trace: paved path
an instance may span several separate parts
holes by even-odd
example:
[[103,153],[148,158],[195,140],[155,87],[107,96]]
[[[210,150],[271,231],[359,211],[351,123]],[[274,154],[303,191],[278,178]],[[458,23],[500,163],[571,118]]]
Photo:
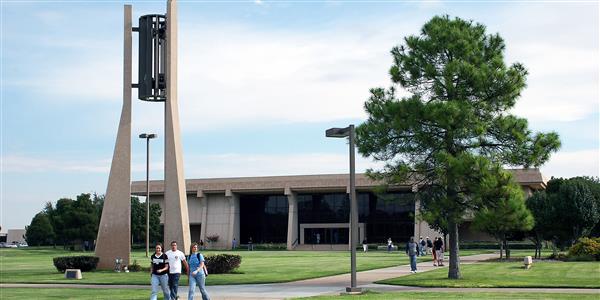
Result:
[[[229,299],[242,299],[246,300],[255,299],[281,299],[322,295],[335,295],[343,292],[350,281],[350,274],[339,275],[298,281],[286,283],[207,286],[212,300]],[[380,291],[408,291],[467,292],[525,292],[548,293],[594,293],[600,295],[600,289],[526,288],[430,288],[386,285],[375,284],[376,281],[410,275],[410,265],[398,266],[359,272],[357,274],[357,283],[359,287]],[[51,287],[64,288],[112,288],[149,289],[148,285],[90,285],[68,284],[52,284]],[[461,257],[461,264],[469,264],[488,259],[497,257],[497,254],[481,254]],[[48,284],[0,284],[0,288],[13,287],[48,288]],[[440,267],[433,267],[431,262],[423,262],[418,264],[418,272],[425,272]],[[187,296],[187,286],[180,286],[180,296]],[[198,292],[196,299],[201,299]]]

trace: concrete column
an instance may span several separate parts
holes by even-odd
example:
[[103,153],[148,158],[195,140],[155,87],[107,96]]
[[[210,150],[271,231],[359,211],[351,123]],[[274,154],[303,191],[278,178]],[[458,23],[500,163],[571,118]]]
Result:
[[179,248],[185,251],[188,251],[190,244],[189,220],[187,202],[185,180],[183,166],[183,157],[180,133],[178,106],[177,79],[177,44],[178,46],[177,5],[176,0],[168,0],[167,5],[167,14],[166,19],[167,25],[166,32],[166,90],[165,113],[165,225],[164,231],[165,245],[168,245],[173,240],[179,243]]
[[206,233],[207,221],[208,201],[208,197],[204,194],[202,190],[198,190],[197,193],[197,197],[199,198],[201,206],[201,232],[200,239],[204,241],[206,244]]
[[226,190],[225,194],[225,198],[229,201],[229,226],[227,243],[229,243],[224,247],[227,249],[231,249],[233,237],[237,240],[239,246],[240,238],[240,211],[239,196],[230,190]]
[[295,246],[297,246],[300,242],[298,234],[298,207],[296,193],[292,192],[290,188],[286,187],[284,193],[287,197],[288,201],[288,222],[287,245],[287,250],[293,250]]
[[131,141],[132,63],[132,5],[124,5],[124,27],[123,104],[111,166],[106,194],[96,242],[95,255],[99,258],[98,269],[114,269],[115,258],[121,257],[124,265],[128,265],[131,245],[130,205],[131,185]]

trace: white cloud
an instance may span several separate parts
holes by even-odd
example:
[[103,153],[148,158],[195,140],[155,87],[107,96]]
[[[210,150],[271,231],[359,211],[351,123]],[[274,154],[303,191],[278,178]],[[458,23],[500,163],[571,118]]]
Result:
[[22,173],[47,172],[62,172],[85,173],[108,173],[110,166],[110,160],[78,161],[61,159],[43,158],[31,157],[20,155],[7,155],[2,157],[2,171],[6,173]]
[[588,149],[590,150],[568,151],[563,151],[553,154],[549,162],[541,168],[542,173],[545,177],[549,178],[553,176],[556,177],[561,177],[568,178],[578,176],[600,176],[600,149]]
[[[285,154],[274,154],[270,155],[260,154],[250,154],[229,153],[218,155],[194,155],[186,156],[186,163],[185,178],[207,178],[230,177],[261,176],[294,175],[348,173],[349,167],[348,156],[341,154],[315,153]],[[357,155],[356,160],[356,172],[363,172],[369,168],[379,167],[382,165]]]

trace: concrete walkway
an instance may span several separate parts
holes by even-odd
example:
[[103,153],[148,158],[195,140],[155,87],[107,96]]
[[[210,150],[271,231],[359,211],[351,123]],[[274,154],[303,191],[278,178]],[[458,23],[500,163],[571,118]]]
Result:
[[[349,286],[350,274],[339,275],[298,281],[286,283],[264,284],[224,285],[207,287],[212,300],[229,299],[243,299],[247,300],[254,299],[282,299],[323,295],[336,295],[344,291],[346,286]],[[542,288],[430,288],[386,285],[375,284],[376,281],[403,276],[410,276],[410,265],[400,266],[357,272],[357,286],[367,289],[380,291],[461,292],[524,292],[547,293],[591,293],[600,295],[600,289],[570,289],[558,288],[554,289]],[[131,285],[90,285],[68,284],[0,284],[0,288],[17,287],[46,288],[50,286],[60,288],[118,288],[145,289],[149,291],[149,286]],[[497,257],[497,254],[481,254],[461,257],[461,264],[469,264]],[[417,265],[418,272],[423,272],[438,268],[432,266],[432,262],[422,262]],[[179,293],[182,298],[187,297],[187,286],[180,286]],[[201,299],[197,290],[196,299]]]

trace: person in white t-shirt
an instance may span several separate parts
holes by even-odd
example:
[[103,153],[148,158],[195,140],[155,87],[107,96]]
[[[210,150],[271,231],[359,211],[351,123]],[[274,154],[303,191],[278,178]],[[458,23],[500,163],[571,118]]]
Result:
[[185,255],[183,252],[177,249],[177,242],[172,240],[171,245],[171,249],[165,253],[167,255],[169,264],[169,279],[170,299],[173,300],[178,299],[178,291],[179,279],[182,272],[182,263],[185,270],[184,274],[187,274],[188,266]]

